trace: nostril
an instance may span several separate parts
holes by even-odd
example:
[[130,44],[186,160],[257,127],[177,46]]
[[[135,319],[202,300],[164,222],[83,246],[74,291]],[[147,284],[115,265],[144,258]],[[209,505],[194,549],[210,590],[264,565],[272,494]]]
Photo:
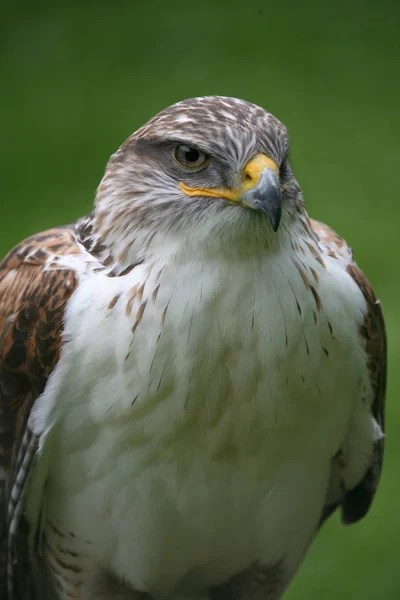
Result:
[[252,181],[252,178],[250,174],[249,173],[245,173],[244,180],[248,182]]

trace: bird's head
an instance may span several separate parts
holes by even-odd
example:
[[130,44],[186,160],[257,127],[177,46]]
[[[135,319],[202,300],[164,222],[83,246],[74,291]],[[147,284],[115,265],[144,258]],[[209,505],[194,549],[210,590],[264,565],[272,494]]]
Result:
[[287,130],[281,122],[265,110],[251,103],[233,98],[212,96],[185,100],[162,111],[132,135],[110,159],[103,179],[98,189],[94,214],[94,230],[104,246],[113,249],[114,258],[122,262],[147,252],[150,246],[165,246],[167,237],[169,243],[183,239],[208,243],[210,239],[229,240],[236,236],[253,237],[256,229],[264,240],[279,236],[281,227],[291,222],[302,207],[301,191],[292,173],[287,157],[289,144]]

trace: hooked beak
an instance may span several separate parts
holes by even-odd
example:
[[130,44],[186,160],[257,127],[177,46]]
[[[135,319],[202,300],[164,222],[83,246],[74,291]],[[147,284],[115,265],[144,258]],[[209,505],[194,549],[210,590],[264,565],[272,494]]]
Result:
[[261,153],[259,153],[245,165],[242,175],[242,184],[238,189],[220,188],[193,188],[188,186],[182,182],[179,183],[179,188],[186,194],[190,196],[200,196],[222,198],[238,203],[240,206],[262,211],[266,214],[274,231],[278,229],[281,217],[281,207],[282,197],[279,179],[279,170],[277,165],[272,159]]
[[265,168],[261,173],[255,186],[243,193],[241,197],[241,202],[247,206],[256,210],[262,210],[267,216],[275,233],[278,229],[281,217],[281,203],[282,199],[281,190],[278,178],[275,172],[271,169]]

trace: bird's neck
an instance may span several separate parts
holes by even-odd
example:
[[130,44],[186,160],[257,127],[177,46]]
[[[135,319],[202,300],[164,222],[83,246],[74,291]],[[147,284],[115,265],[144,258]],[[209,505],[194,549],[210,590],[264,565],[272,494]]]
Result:
[[227,260],[240,262],[256,259],[267,254],[273,255],[287,247],[293,247],[293,242],[297,239],[310,236],[309,220],[305,211],[299,211],[294,215],[284,215],[278,231],[274,232],[266,219],[257,217],[253,219],[251,213],[241,220],[237,219],[230,222],[207,222],[167,228],[159,227],[156,231],[139,227],[128,235],[122,235],[119,230],[104,230],[94,214],[82,221],[80,234],[85,248],[107,268],[113,271],[117,275],[128,271],[138,264],[145,263],[170,263],[171,261],[186,262],[188,258],[202,262]]

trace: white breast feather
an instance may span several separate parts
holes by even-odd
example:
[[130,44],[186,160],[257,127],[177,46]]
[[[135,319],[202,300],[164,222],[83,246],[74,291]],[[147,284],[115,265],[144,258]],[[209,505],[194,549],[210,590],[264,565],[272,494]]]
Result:
[[[327,257],[324,269],[309,251],[303,261],[318,273],[322,311],[317,310],[313,296],[305,286],[288,251],[260,260],[204,263],[201,259],[139,265],[128,276],[113,278],[86,269],[67,309],[62,358],[34,412],[34,428],[41,436],[42,456],[31,483],[36,494],[47,476],[45,520],[62,524],[66,531],[76,532],[76,548],[83,553],[84,540],[89,562],[112,568],[139,590],[149,591],[156,596],[180,590],[197,592],[222,581],[256,561],[271,565],[283,559],[288,573],[296,569],[317,526],[327,490],[331,458],[341,449],[352,426],[357,428],[357,441],[348,460],[346,477],[353,485],[360,479],[369,460],[376,430],[368,408],[361,403],[360,385],[369,386],[364,355],[357,334],[366,307],[362,295],[341,264]],[[34,522],[36,509],[31,502],[27,517]]]

